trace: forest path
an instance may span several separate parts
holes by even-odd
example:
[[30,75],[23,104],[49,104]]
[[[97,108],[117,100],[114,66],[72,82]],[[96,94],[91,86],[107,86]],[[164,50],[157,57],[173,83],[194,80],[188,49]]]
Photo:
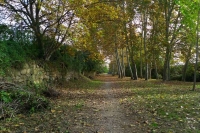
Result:
[[128,117],[130,117],[129,116],[126,110],[123,109],[120,104],[120,100],[119,97],[116,97],[120,90],[118,88],[118,90],[113,86],[115,85],[114,82],[104,82],[104,84],[99,91],[105,96],[99,101],[103,101],[102,102],[96,105],[96,108],[100,110],[97,114],[98,118],[99,117],[97,121],[95,123],[95,130],[96,128],[97,132],[104,133],[120,133],[127,132],[128,128],[130,133],[132,131],[130,131],[132,124]]
[[[106,76],[107,75],[103,76],[97,77],[97,80],[103,81],[103,85],[95,90],[92,95],[88,96],[86,96],[85,103],[85,108],[82,109],[81,112],[82,115],[79,115],[79,120],[81,116],[82,118],[85,122],[83,125],[77,124],[73,125],[73,127],[70,127],[72,133],[139,133],[143,133],[147,132],[147,129],[143,128],[144,123],[140,123],[141,119],[139,115],[133,111],[130,110],[130,106],[123,103],[122,105],[122,102],[125,98],[126,100],[131,97],[134,93],[129,89],[123,88],[123,86],[124,82],[130,82],[130,79],[126,79],[126,81],[122,81],[122,80],[115,78],[117,77]],[[73,120],[76,121],[80,121],[78,120]]]
[[50,133],[148,133],[149,131],[147,124],[145,122],[145,117],[141,114],[141,110],[138,110],[134,105],[136,104],[130,99],[135,97],[136,95],[132,88],[128,87],[127,84],[138,81],[131,81],[130,78],[119,79],[115,76],[106,75],[102,75],[95,78],[94,81],[88,81],[88,79],[77,80],[69,82],[57,89],[59,91],[63,94],[57,98],[49,99],[51,103],[50,108],[46,110],[38,112],[27,114],[19,114],[14,118],[8,121],[0,121],[0,133],[5,133],[9,132],[16,133],[33,133],[41,133],[45,132]]
[[50,108],[42,110],[38,112],[25,114],[17,114],[13,119],[0,120],[0,133],[68,133],[154,133],[162,133],[176,132],[181,133],[192,132],[196,132],[200,131],[199,112],[199,90],[194,92],[188,91],[192,84],[193,83],[173,82],[165,82],[153,80],[149,81],[140,80],[134,81],[129,78],[118,79],[118,77],[109,75],[101,75],[94,78],[94,82],[83,77],[79,80],[75,80],[59,86],[56,89],[63,94],[56,98],[50,98]]

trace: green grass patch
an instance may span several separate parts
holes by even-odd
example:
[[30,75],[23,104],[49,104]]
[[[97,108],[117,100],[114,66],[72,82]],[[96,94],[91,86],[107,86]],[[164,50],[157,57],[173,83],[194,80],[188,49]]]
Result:
[[192,83],[175,82],[171,82],[151,81],[142,81],[140,82],[130,82],[125,85],[125,87],[130,89],[136,94],[132,97],[133,109],[142,110],[142,114],[148,119],[150,128],[156,129],[156,132],[168,132],[172,131],[179,132],[200,132],[200,124],[199,126],[200,120],[200,90],[190,91],[191,86],[192,88]]
[[77,110],[81,109],[84,105],[85,104],[83,100],[81,100],[77,103],[76,103],[74,107],[75,107],[75,110]]
[[84,79],[78,79],[80,80],[76,80],[68,82],[66,86],[68,87],[66,88],[73,89],[88,90],[93,90],[98,88],[104,83],[100,81],[94,81],[87,79],[88,80]]

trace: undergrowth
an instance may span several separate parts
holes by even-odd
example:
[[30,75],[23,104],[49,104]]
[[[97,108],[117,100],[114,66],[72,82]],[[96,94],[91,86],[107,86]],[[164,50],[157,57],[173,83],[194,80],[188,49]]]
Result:
[[[1,82],[0,85],[0,105],[1,111],[0,116],[0,120],[5,120],[3,119],[12,118],[16,116],[14,115],[21,114],[29,114],[37,112],[47,108],[51,106],[50,105],[49,100],[40,93],[36,91],[35,86],[29,87],[29,88],[16,85],[12,83],[5,82]],[[43,89],[41,88],[40,88],[41,90]]]

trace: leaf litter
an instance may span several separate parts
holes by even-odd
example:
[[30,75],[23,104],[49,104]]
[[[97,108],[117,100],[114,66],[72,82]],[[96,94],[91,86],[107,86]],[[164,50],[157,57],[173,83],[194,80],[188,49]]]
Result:
[[67,133],[135,133],[148,133],[161,132],[165,133],[182,132],[200,132],[200,103],[199,90],[193,92],[188,89],[193,83],[173,82],[165,82],[153,80],[146,81],[140,80],[136,81],[132,81],[128,78],[121,79],[111,76],[99,76],[93,81],[75,81],[68,83],[63,87],[57,88],[63,92],[61,96],[57,99],[51,99],[51,109],[29,114],[19,114],[13,118],[0,121],[0,130],[2,133],[13,132],[19,133],[24,132],[44,132]]

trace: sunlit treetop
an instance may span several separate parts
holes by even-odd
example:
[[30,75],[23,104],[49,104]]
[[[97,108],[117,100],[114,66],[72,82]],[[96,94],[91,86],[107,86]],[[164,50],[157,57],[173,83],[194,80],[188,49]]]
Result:
[[192,29],[195,29],[195,27],[198,15],[198,11],[200,10],[200,0],[176,0],[176,3],[180,6],[180,10],[183,16],[182,20],[182,24],[183,23],[188,26]]

